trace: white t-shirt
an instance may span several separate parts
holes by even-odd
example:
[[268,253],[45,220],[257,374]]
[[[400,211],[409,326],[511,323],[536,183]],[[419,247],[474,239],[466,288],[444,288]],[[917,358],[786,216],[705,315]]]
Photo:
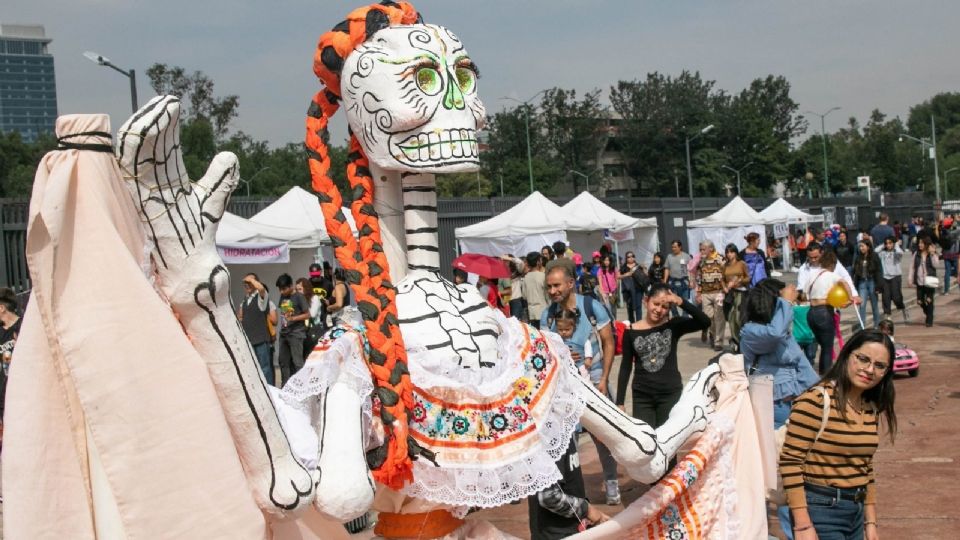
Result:
[[844,281],[843,277],[834,272],[821,269],[818,273],[812,274],[807,292],[809,300],[825,300],[829,292],[836,284]]

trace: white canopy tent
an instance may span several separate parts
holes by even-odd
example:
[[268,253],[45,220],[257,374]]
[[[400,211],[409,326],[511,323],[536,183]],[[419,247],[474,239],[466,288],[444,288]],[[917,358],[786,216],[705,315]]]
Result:
[[253,255],[251,260],[258,260],[257,253],[268,253],[281,252],[275,262],[238,262],[242,257],[227,260],[227,265],[231,275],[231,294],[236,304],[241,300],[243,295],[242,280],[247,273],[256,273],[260,279],[272,291],[271,298],[277,298],[275,283],[281,273],[288,273],[295,278],[306,275],[309,265],[315,261],[316,250],[321,244],[321,240],[316,230],[309,228],[279,227],[256,222],[225,212],[218,228],[216,242],[222,256],[245,253]]
[[713,214],[704,218],[687,222],[687,240],[690,251],[694,252],[701,241],[706,240],[712,241],[717,250],[722,252],[727,244],[734,243],[741,251],[746,245],[745,237],[753,231],[760,236],[760,249],[765,251],[766,247],[765,221],[761,215],[751,207],[741,198],[737,196],[725,206]]
[[[324,219],[317,196],[295,185],[276,201],[250,218],[251,222],[265,225],[312,230],[319,241],[321,248],[321,258],[336,266],[333,252],[327,232]],[[355,237],[357,236],[357,227],[349,208],[343,207],[342,211]]]
[[[796,224],[823,223],[824,219],[824,215],[819,215],[809,214],[797,208],[781,197],[772,203],[766,208],[759,213],[763,217],[768,224]],[[792,267],[792,253],[787,241],[786,240],[782,243],[788,249],[782,249],[784,269],[788,269]]]
[[823,215],[816,215],[807,213],[795,207],[783,198],[779,198],[760,212],[760,216],[764,219],[767,224],[784,223],[792,224],[797,223],[823,223]]
[[629,251],[634,251],[638,261],[645,265],[650,264],[659,244],[656,218],[639,219],[628,216],[613,209],[589,193],[585,191],[563,206],[565,226],[569,243],[573,250],[587,258],[606,240],[605,233],[617,244],[619,254]]
[[543,196],[539,191],[535,191],[518,204],[504,212],[482,222],[455,229],[455,236],[458,241],[461,253],[478,253],[493,256],[508,254],[522,256],[532,251],[540,251],[543,246],[552,244],[557,241],[568,242],[562,208]]

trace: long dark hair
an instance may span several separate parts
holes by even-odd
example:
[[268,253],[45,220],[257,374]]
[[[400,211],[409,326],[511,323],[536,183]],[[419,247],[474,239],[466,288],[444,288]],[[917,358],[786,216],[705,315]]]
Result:
[[840,351],[836,361],[828,372],[823,377],[819,383],[832,383],[835,389],[834,398],[837,403],[837,409],[843,419],[847,422],[846,413],[847,395],[851,387],[851,383],[847,376],[847,367],[853,352],[868,343],[881,343],[887,351],[889,359],[888,368],[877,385],[863,393],[863,399],[872,403],[876,409],[878,416],[882,414],[885,418],[885,422],[892,443],[897,430],[897,421],[894,408],[895,396],[895,390],[893,378],[893,363],[895,359],[895,349],[892,339],[878,330],[869,329],[859,331],[848,340]]
[[302,293],[308,302],[312,301],[314,295],[313,291],[313,287],[311,283],[308,279],[304,278],[299,278],[296,283],[301,285],[304,292]]
[[742,261],[743,257],[741,252],[734,243],[729,243],[725,248],[724,253],[725,265],[726,263],[726,259],[725,255],[728,253],[733,253],[736,255],[735,260]]
[[[665,260],[661,252],[658,251],[653,254],[651,265],[651,269],[655,267],[665,267]],[[659,259],[660,263],[656,263],[657,259]]]
[[741,319],[745,322],[752,322],[765,325],[770,323],[775,313],[780,292],[786,285],[781,281],[773,278],[766,278],[745,293],[741,306]]
[[605,272],[614,272],[617,268],[614,262],[614,255],[608,254],[604,254],[601,259],[600,266],[601,270]]

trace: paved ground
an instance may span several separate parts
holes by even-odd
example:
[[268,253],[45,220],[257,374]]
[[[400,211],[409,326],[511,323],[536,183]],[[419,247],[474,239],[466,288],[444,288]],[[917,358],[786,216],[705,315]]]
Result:
[[[960,509],[952,500],[952,494],[960,480],[960,419],[960,310],[960,296],[955,289],[950,295],[936,297],[936,324],[931,328],[924,327],[920,310],[914,304],[910,311],[913,322],[905,325],[897,313],[897,340],[916,350],[921,358],[921,370],[917,379],[898,375],[896,384],[899,431],[895,444],[884,438],[875,460],[879,492],[878,514],[882,538],[928,540],[955,538],[960,524]],[[516,537],[529,538],[526,502],[519,504],[476,513],[467,519],[487,519]],[[582,437],[581,460],[590,500],[603,502],[602,475],[593,444],[589,437]],[[682,338],[678,355],[681,371],[685,377],[700,368],[714,353],[695,336]],[[644,493],[648,487],[620,474],[623,503],[628,505]],[[850,335],[850,321],[856,321],[856,315],[849,309],[842,315],[844,334]],[[600,506],[606,513],[614,514],[623,508]],[[911,300],[914,293],[905,291]]]

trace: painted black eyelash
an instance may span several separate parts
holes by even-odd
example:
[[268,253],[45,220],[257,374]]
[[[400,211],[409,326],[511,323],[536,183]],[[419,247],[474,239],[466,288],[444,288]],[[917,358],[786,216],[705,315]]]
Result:
[[440,65],[433,59],[426,58],[420,60],[407,68],[401,73],[401,77],[404,78],[411,76],[421,69],[426,68],[434,69],[439,71]]
[[470,69],[474,74],[477,79],[478,79],[482,76],[478,67],[472,60],[468,59],[460,59],[455,65],[456,68],[463,68]]

